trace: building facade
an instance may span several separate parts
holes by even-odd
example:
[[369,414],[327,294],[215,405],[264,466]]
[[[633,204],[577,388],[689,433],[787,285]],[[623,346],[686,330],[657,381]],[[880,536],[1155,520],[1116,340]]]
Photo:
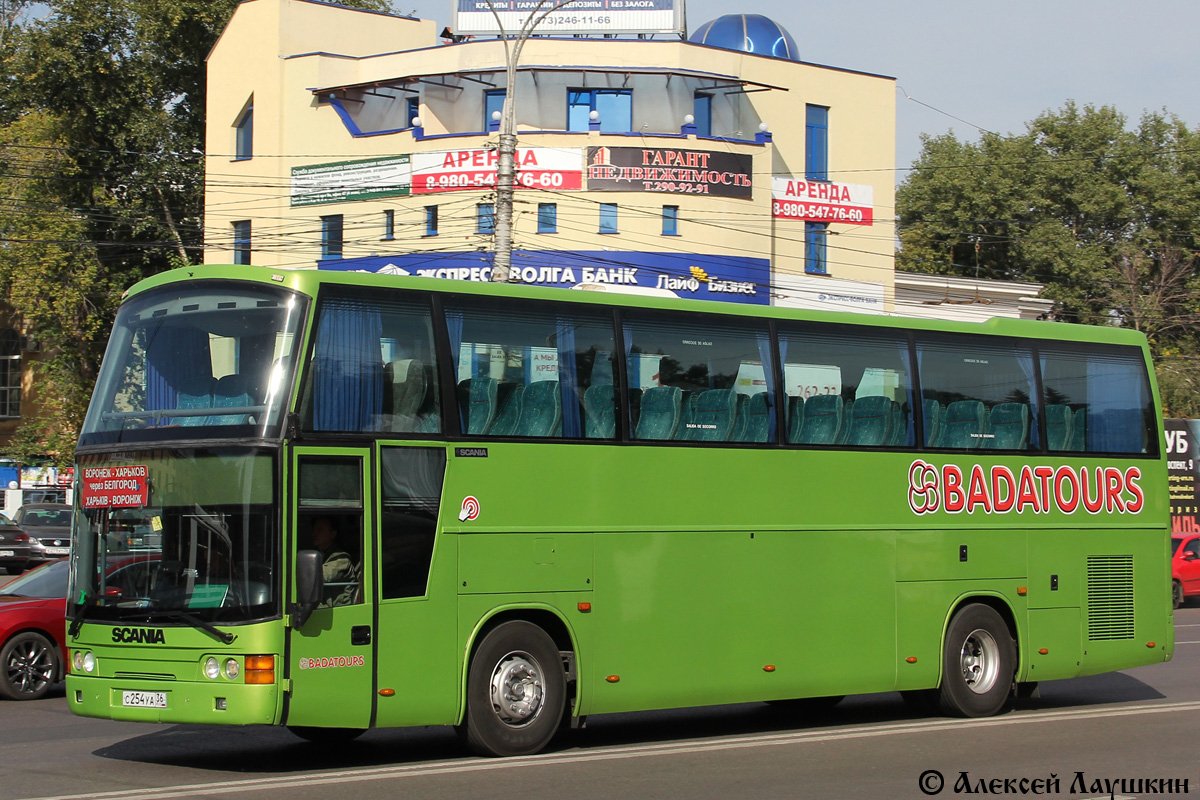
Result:
[[513,271],[524,283],[648,292],[749,303],[890,312],[894,309],[894,79],[800,61],[793,38],[765,18],[737,14],[700,27],[688,41],[676,36],[647,38],[535,37],[525,42],[513,86],[507,86],[505,41],[494,38],[439,37],[436,23],[301,0],[249,0],[240,4],[208,59],[205,262],[248,263],[277,267],[383,271],[472,280],[488,280],[492,267],[499,112],[509,91],[515,105],[518,174],[513,217]]

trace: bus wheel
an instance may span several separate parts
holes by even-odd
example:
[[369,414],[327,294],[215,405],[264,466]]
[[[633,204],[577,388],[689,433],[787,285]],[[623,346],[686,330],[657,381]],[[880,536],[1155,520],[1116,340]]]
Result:
[[943,674],[938,703],[946,714],[966,717],[982,717],[997,714],[1010,698],[1015,671],[1015,645],[1005,622],[995,610],[985,604],[970,604],[954,615],[946,634],[942,670]]
[[565,707],[566,679],[557,645],[540,627],[520,620],[502,623],[486,635],[472,658],[468,672],[466,714],[460,733],[472,751],[480,755],[505,756],[532,754],[544,748],[558,731]]
[[1172,582],[1173,608],[1177,609],[1183,605],[1184,601],[1184,593],[1181,581],[1175,580]]
[[303,726],[287,726],[293,734],[310,742],[323,745],[335,745],[351,741],[362,735],[366,730],[355,728],[334,728]]

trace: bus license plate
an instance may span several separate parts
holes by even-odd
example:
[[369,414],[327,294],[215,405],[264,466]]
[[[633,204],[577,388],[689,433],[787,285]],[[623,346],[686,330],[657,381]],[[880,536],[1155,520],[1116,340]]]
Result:
[[123,691],[122,696],[122,705],[127,707],[167,708],[167,697],[166,692]]

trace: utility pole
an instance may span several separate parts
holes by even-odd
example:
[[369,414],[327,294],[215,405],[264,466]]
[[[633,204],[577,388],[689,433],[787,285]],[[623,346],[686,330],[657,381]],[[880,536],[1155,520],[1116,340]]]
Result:
[[501,113],[497,168],[494,243],[492,282],[508,282],[512,273],[512,222],[516,166],[515,161],[517,142],[515,116],[516,76],[521,50],[538,25],[550,14],[576,0],[539,0],[525,19],[518,33],[513,37],[507,33],[492,0],[487,0],[488,6],[496,20],[505,49],[506,67],[506,90]]

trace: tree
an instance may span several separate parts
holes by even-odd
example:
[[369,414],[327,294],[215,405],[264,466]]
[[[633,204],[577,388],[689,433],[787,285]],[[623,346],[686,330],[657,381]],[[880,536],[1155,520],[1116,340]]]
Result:
[[896,267],[911,271],[1043,283],[1045,296],[1055,301],[1055,319],[1084,323],[1121,325],[1143,331],[1149,338],[1163,388],[1164,404],[1171,413],[1200,414],[1200,397],[1192,390],[1200,380],[1200,336],[1196,322],[1200,322],[1200,134],[1167,112],[1145,114],[1135,129],[1128,129],[1126,118],[1111,107],[1079,107],[1069,101],[1063,108],[1037,117],[1020,136],[983,135],[977,143],[961,142],[952,134],[925,138],[921,155],[897,193],[899,249]]
[[[24,420],[9,454],[24,457],[38,451],[68,461],[120,293],[143,276],[200,260],[202,243],[205,57],[238,4],[237,0],[51,0],[43,17],[29,21],[26,0],[0,0],[0,161],[5,189],[0,204],[0,289],[3,299],[43,343],[45,355],[35,371],[35,390],[44,410],[37,420]],[[345,5],[390,12],[388,0],[344,0]]]

